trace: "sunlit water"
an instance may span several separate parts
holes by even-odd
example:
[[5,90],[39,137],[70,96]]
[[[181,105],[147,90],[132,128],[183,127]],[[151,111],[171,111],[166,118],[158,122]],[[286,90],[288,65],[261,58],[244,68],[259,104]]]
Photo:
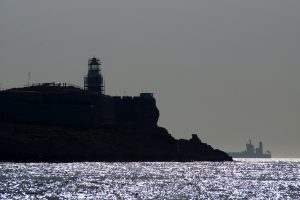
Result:
[[65,163],[61,164],[49,163],[32,163],[28,164],[12,163],[0,163],[0,199],[300,199],[300,159],[241,159],[233,162],[192,162],[188,163],[168,162],[166,163],[162,162],[150,163],[146,162],[134,163]]

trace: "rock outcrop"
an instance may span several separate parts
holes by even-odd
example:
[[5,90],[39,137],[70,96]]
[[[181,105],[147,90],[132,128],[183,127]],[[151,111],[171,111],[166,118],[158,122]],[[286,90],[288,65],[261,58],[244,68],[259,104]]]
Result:
[[144,127],[146,126],[103,126],[96,128],[76,128],[52,126],[9,123],[0,123],[0,161],[27,162],[68,162],[91,161],[187,161],[230,161],[233,159],[222,151],[213,149],[211,146],[201,142],[199,138],[195,135],[189,140],[177,140],[170,135],[166,129],[154,126]]
[[35,162],[66,162],[89,161],[205,161],[222,161],[233,160],[227,154],[201,142],[195,134],[190,140],[177,140],[170,135],[166,129],[157,126],[159,111],[152,93],[143,93],[135,97],[121,97],[111,96],[58,83],[44,83],[28,87],[11,89],[0,92],[0,161]]

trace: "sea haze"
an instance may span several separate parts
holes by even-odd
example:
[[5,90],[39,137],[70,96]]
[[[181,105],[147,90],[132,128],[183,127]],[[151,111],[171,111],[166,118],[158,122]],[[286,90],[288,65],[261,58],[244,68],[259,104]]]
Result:
[[187,163],[171,162],[155,162],[151,163],[147,162],[123,163],[64,163],[60,164],[54,163],[0,163],[0,199],[77,199],[225,199],[229,198],[234,199],[300,199],[300,159],[238,159],[233,162],[191,162]]

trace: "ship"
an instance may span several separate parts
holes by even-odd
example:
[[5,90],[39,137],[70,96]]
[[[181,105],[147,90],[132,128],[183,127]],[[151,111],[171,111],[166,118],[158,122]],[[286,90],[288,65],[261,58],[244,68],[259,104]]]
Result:
[[252,145],[251,140],[248,141],[250,142],[246,144],[246,149],[245,151],[237,152],[227,152],[228,155],[234,158],[271,158],[271,152],[269,151],[263,152],[263,145],[261,141],[259,143],[259,147],[255,148],[253,144]]

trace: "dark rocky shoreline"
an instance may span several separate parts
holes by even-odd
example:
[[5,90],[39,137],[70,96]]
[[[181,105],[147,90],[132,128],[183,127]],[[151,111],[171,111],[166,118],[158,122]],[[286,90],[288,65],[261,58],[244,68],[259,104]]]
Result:
[[188,140],[181,139],[177,140],[170,135],[166,129],[155,126],[144,127],[140,126],[103,126],[96,128],[78,128],[43,125],[24,124],[16,123],[0,123],[0,162],[83,162],[87,161],[108,162],[125,162],[158,161],[181,161],[185,162],[192,161],[232,161],[232,158],[222,151],[212,148],[211,146],[201,142],[197,135],[193,135],[192,139]]

